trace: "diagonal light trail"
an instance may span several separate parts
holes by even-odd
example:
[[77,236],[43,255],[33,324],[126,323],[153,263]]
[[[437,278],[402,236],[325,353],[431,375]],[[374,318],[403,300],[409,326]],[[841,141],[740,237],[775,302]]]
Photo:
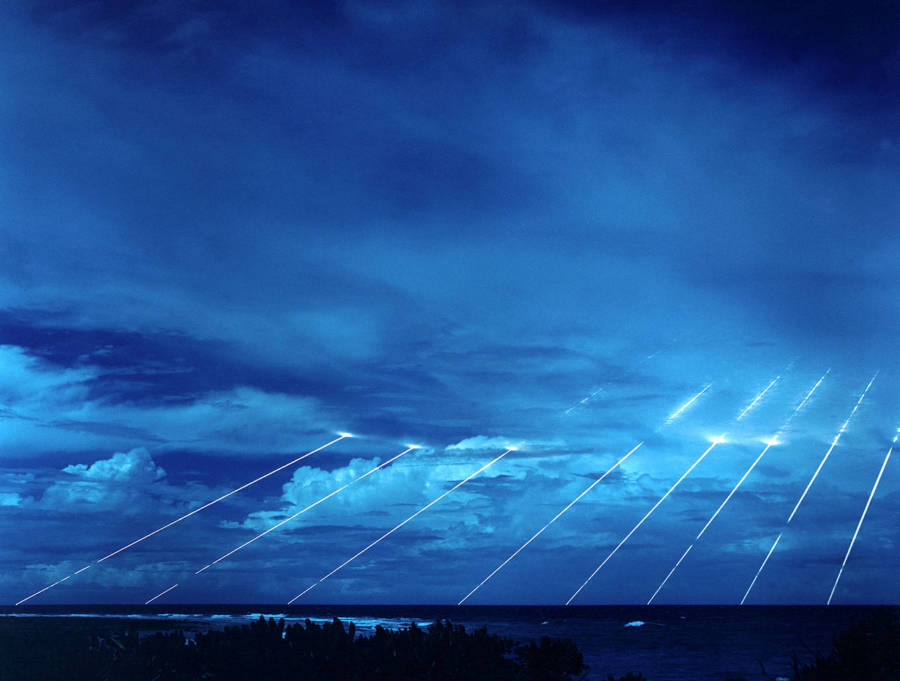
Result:
[[815,392],[819,386],[830,373],[831,369],[829,368],[805,396],[797,406],[792,414],[790,418],[791,418],[803,408],[810,399]]
[[148,605],[157,599],[179,586],[177,583],[176,583],[145,602],[144,605]]
[[729,493],[697,535],[694,540],[687,548],[654,592],[646,604],[650,606],[655,598],[691,550],[696,542],[700,539],[715,518],[721,511],[754,468],[775,442],[773,441],[767,444],[767,445]]
[[781,376],[778,375],[765,387],[737,417],[737,421],[741,421],[745,415],[751,411],[763,398],[768,391],[780,380]]
[[896,434],[891,446],[886,454],[873,486],[852,537],[831,591],[826,603],[826,605],[830,605],[833,598],[841,576],[846,565],[856,540],[880,481],[898,438]]
[[556,521],[623,462],[641,447],[644,443],[640,442],[626,454],[613,464],[609,469],[593,482],[564,508],[517,549],[465,596],[459,601],[457,605],[461,605],[481,587]]
[[773,543],[757,571],[739,604],[743,606],[750,592],[757,581],[768,561],[775,549],[781,538],[784,533],[779,533]]
[[339,437],[261,476],[197,508],[161,527],[126,545],[101,558],[97,562],[102,562],[160,532],[217,503],[267,478],[344,439],[350,435],[341,433]]
[[566,605],[570,605],[573,600],[587,585],[600,570],[637,530],[652,514],[659,506],[712,450],[719,444],[724,442],[724,435],[713,439],[711,444],[692,464],[682,475],[616,546],[595,569],[590,575],[574,593],[570,597],[566,602]]
[[[790,524],[808,493],[812,485],[832,452],[837,445],[842,435],[846,430],[852,418],[855,414],[879,373],[876,371],[857,401],[847,418],[842,425],[832,441],[829,447],[789,515],[785,523],[785,527]],[[753,588],[782,535],[783,530],[775,540],[759,569],[748,587],[740,602],[743,605]]]
[[850,421],[860,406],[865,396],[878,374],[878,372],[876,372],[857,401],[850,414],[839,430],[830,446],[797,502],[788,518],[788,523],[790,523],[806,496],[808,492],[831,453],[837,444],[841,436],[845,431],[848,426]]
[[[586,396],[573,404],[568,408],[564,410],[563,415],[567,416],[580,407],[589,404],[598,395],[604,392],[606,388],[613,384],[613,380],[609,380],[599,387],[593,388],[591,392]],[[639,367],[658,355],[663,351],[659,349],[644,357],[637,365]]]
[[778,444],[778,435],[784,430],[794,417],[808,401],[830,371],[830,368],[816,383],[800,403],[792,412],[782,427],[775,436],[766,442],[766,446],[747,469],[696,536],[694,540],[687,548],[668,573],[648,600],[647,605],[650,605],[701,537],[738,490],[750,474],[772,446]]
[[72,577],[74,573],[64,577],[19,601],[14,605],[18,606],[36,596],[47,591],[56,586],[66,581]]
[[288,606],[304,595],[316,586],[321,583],[352,562],[429,508],[437,503],[454,491],[500,460],[512,451],[516,451],[516,447],[509,447],[508,449],[440,495],[372,542],[364,548],[335,568],[289,601]]
[[666,421],[666,424],[670,424],[682,414],[695,402],[708,390],[711,388],[712,384],[710,383],[699,392],[682,405],[669,416]]
[[[215,504],[269,477],[342,440],[352,436],[348,433],[339,433],[339,437],[310,451],[295,459],[266,473],[247,483],[187,513],[102,557],[94,562],[99,564],[120,553],[173,526]],[[16,605],[19,605],[63,582],[73,575],[83,571],[90,566],[86,567],[34,593],[19,601]]]
[[[540,535],[605,478],[617,467],[645,443],[642,441],[618,461],[574,499],[544,526],[515,551],[460,601],[457,605],[462,605],[465,601]],[[696,400],[710,388],[712,384],[708,384],[701,390],[669,416],[665,424],[669,423],[691,406]]]
[[332,497],[338,494],[356,482],[360,481],[392,463],[406,454],[421,447],[417,446],[408,446],[407,449],[343,485],[297,512],[284,519],[214,560],[193,574],[199,574],[266,535],[310,510]]
[[[725,434],[712,439],[712,443],[691,465],[680,477],[612,550],[570,597],[566,602],[568,606],[613,556],[665,500],[708,454],[719,444],[725,441]],[[777,376],[754,400],[752,404],[756,404],[775,383],[781,376]],[[670,421],[707,390],[711,386],[707,387],[670,417]],[[742,414],[746,413],[746,408]]]
[[594,390],[588,395],[580,400],[576,403],[564,411],[565,416],[569,414],[577,408],[588,403],[595,397],[600,393],[604,391],[604,387],[601,387]]

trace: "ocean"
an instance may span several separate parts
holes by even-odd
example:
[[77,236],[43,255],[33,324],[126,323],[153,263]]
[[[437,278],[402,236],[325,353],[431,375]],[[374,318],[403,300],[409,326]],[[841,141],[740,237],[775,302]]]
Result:
[[573,638],[589,666],[587,678],[595,680],[639,671],[650,681],[722,681],[739,678],[749,681],[790,677],[792,657],[796,653],[801,662],[810,660],[815,651],[827,652],[835,635],[871,611],[871,606],[582,606],[560,607],[520,606],[346,606],[200,605],[130,606],[99,605],[95,606],[37,606],[0,609],[0,617],[39,616],[68,617],[118,617],[140,619],[159,619],[190,632],[248,623],[261,616],[285,619],[288,623],[301,622],[308,618],[319,623],[336,617],[355,623],[360,634],[368,634],[378,626],[394,629],[414,623],[423,627],[443,618],[471,629],[486,626],[489,631],[524,643],[544,636]]

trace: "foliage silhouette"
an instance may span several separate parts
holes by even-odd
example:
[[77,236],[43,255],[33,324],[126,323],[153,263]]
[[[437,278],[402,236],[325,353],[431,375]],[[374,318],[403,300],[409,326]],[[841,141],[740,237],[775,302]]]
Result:
[[794,681],[900,681],[900,625],[893,610],[887,606],[874,609],[868,616],[837,636],[828,656],[817,653],[811,663],[801,665],[794,655]]
[[542,638],[540,643],[517,646],[512,640],[487,633],[485,628],[469,631],[448,621],[438,622],[424,630],[411,623],[409,628],[391,632],[379,626],[371,636],[357,636],[353,622],[346,627],[339,619],[320,625],[310,621],[286,627],[284,620],[260,618],[251,624],[194,634],[193,640],[178,631],[141,636],[133,625],[119,635],[86,634],[75,630],[47,629],[32,642],[42,646],[39,653],[24,644],[27,637],[9,647],[0,664],[0,679],[15,681],[82,681],[241,681],[249,679],[277,681],[571,681],[585,670],[581,655],[571,640]]
[[[447,621],[437,622],[425,631],[414,624],[397,631],[377,627],[370,636],[359,636],[354,625],[335,619],[320,625],[310,621],[289,626],[282,620],[260,618],[249,625],[201,632],[170,631],[171,622],[146,620],[79,620],[75,618],[21,618],[0,629],[0,681],[243,681],[248,679],[270,681],[568,681],[583,678],[586,668],[581,654],[571,639],[544,638],[522,645],[488,632],[485,628],[470,630]],[[892,608],[875,608],[869,616],[837,636],[828,655],[816,654],[803,665],[795,655],[793,681],[900,681],[900,625]],[[617,681],[647,681],[641,674],[628,673]]]

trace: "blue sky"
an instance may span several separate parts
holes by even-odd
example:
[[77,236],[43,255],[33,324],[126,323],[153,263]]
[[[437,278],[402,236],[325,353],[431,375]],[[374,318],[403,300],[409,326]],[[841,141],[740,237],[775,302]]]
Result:
[[[447,2],[302,4],[41,2],[3,5],[0,202],[0,602],[13,602],[164,523],[347,431],[357,434],[36,598],[33,603],[141,602],[177,581],[170,602],[283,602],[512,444],[519,448],[308,595],[321,603],[454,603],[638,441],[646,444],[476,594],[472,603],[562,603],[718,434],[730,433],[587,586],[579,603],[644,602],[730,488],[825,370],[832,371],[665,588],[658,602],[734,603],[740,598],[804,486],[875,370],[882,370],[755,587],[752,603],[824,603],[878,469],[900,422],[897,377],[900,140],[897,9],[875,3],[820,3],[787,11],[775,3],[697,3],[678,12],[653,1],[621,6],[538,2],[463,9]],[[890,461],[839,588],[835,602],[898,602],[900,474]],[[424,445],[200,576],[192,571],[394,454],[410,441]],[[736,416],[776,375],[782,378],[744,420]],[[710,382],[710,389],[673,424],[665,417]]]

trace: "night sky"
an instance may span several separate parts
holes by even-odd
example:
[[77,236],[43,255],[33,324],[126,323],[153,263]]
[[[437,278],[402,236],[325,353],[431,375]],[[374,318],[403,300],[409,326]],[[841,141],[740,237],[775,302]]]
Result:
[[[284,602],[511,445],[514,451],[304,597],[310,603],[455,603],[629,449],[646,443],[474,595],[469,604],[562,604],[717,435],[728,434],[581,592],[577,604],[643,603],[756,456],[822,375],[831,371],[662,590],[658,603],[737,603],[779,531],[784,533],[748,603],[824,603],[900,419],[898,340],[900,336],[900,6],[895,2],[492,3],[464,8],[449,2],[48,2],[0,4],[0,603],[15,602],[145,533],[347,431],[355,434],[29,601],[33,603],[141,603],[177,581],[181,586],[157,602]],[[834,602],[900,602],[900,464],[890,459],[841,580]],[[199,576],[194,570],[404,449],[407,442],[423,445]],[[876,370],[879,374],[787,529],[786,517]],[[666,418],[709,383],[711,387],[676,419]],[[781,378],[739,422],[737,417],[777,375]]]

